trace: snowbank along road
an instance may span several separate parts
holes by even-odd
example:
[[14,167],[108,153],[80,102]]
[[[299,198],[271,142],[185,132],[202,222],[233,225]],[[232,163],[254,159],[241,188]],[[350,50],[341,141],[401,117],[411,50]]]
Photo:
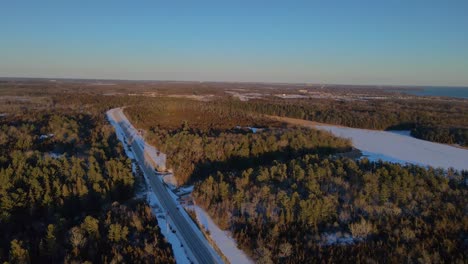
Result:
[[108,118],[112,120],[114,124],[120,127],[124,134],[127,142],[130,146],[134,154],[136,160],[140,166],[143,173],[148,177],[152,189],[164,210],[167,214],[173,224],[178,236],[186,248],[188,254],[194,263],[219,263],[219,257],[203,236],[200,236],[201,230],[194,230],[193,226],[188,221],[179,210],[184,210],[179,208],[161,181],[155,173],[154,162],[150,161],[145,154],[145,144],[141,137],[139,137],[135,128],[130,123],[123,113],[122,108],[116,108],[108,111],[107,114]]

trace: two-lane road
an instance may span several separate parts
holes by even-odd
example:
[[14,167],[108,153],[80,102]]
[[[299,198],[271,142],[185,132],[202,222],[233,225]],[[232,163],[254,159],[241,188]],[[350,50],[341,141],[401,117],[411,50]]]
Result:
[[201,263],[215,263],[219,262],[219,258],[206,240],[200,234],[200,230],[194,230],[194,228],[182,214],[171,196],[156,174],[155,169],[150,161],[145,156],[144,142],[136,135],[136,131],[125,116],[121,108],[108,110],[108,117],[114,121],[114,125],[119,126],[123,132],[127,142],[131,147],[136,159],[144,173],[149,180],[152,189],[164,210],[166,211],[172,222],[176,231],[178,232],[178,236],[191,255],[195,258],[192,262]]

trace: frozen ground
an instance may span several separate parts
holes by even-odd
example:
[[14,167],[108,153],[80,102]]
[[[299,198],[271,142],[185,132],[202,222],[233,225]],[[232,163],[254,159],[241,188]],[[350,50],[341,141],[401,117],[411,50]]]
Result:
[[191,210],[192,208],[195,212],[197,217],[197,221],[202,225],[204,229],[208,231],[211,238],[217,245],[223,254],[229,261],[231,263],[253,263],[253,261],[241,250],[237,247],[237,243],[227,232],[222,230],[217,226],[206,212],[201,208],[195,205],[190,207]]
[[351,139],[354,146],[359,149],[371,160],[380,160],[398,163],[409,163],[437,168],[440,167],[446,169],[451,167],[458,170],[468,170],[468,150],[443,144],[435,143],[414,138],[408,135],[408,132],[401,132],[397,133],[393,132],[341,127],[329,125],[316,124],[316,128],[329,131],[336,136]]

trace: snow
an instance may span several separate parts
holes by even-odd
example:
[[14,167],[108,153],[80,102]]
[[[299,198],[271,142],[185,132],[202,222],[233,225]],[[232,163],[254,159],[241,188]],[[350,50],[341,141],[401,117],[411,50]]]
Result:
[[50,138],[54,137],[54,134],[50,133],[51,134],[44,134],[39,137],[40,140],[41,138],[41,140]]
[[259,99],[263,97],[265,95],[258,93],[241,93],[234,91],[224,91],[234,97],[238,98],[241,101],[248,101],[252,99]]
[[51,158],[56,159],[58,159],[62,157],[63,156],[65,155],[63,153],[49,152],[48,154]]
[[[204,228],[204,230],[209,232],[209,236],[216,245],[223,255],[228,259],[230,263],[254,263],[243,251],[238,248],[237,243],[230,235],[229,232],[224,231],[219,228],[214,222],[206,211],[195,205],[191,206],[185,206],[187,209],[195,211],[198,223]],[[183,208],[180,204],[178,196],[172,192],[170,192],[171,195],[181,209],[179,210],[182,214],[189,222],[198,231],[200,230],[195,224],[188,214]],[[194,186],[186,186],[178,189],[177,193],[186,194],[193,191]],[[198,235],[204,235],[200,232],[197,232]],[[220,259],[219,262],[223,262]]]
[[253,132],[251,133],[255,133],[260,129],[258,128],[252,127],[248,127],[248,129],[249,129]]
[[125,146],[124,149],[127,149],[125,151],[128,158],[134,160],[135,158],[134,154],[133,153],[129,147],[127,146]]
[[410,136],[411,138],[411,131],[409,130],[388,130],[388,132],[401,135],[406,136]]
[[[145,150],[145,154],[149,156],[152,161],[153,161],[155,166],[160,170],[166,170],[166,154],[163,153],[159,151],[154,147],[146,143],[144,143],[144,145],[143,149]],[[139,136],[143,142],[145,141]]]
[[304,95],[298,94],[275,94],[274,96],[284,99],[300,99],[309,98],[309,97]]
[[195,205],[188,207],[195,211],[197,217],[197,221],[202,225],[204,229],[208,231],[211,238],[217,245],[220,250],[230,263],[253,263],[253,261],[241,250],[237,247],[237,243],[227,232],[222,230],[217,226],[206,212],[201,208]]
[[344,236],[338,236],[338,234],[334,233],[324,233],[322,237],[323,237],[322,240],[325,240],[324,245],[336,245],[334,244],[343,245],[350,245],[356,243],[354,242],[358,242],[362,241],[362,239],[353,237],[348,234],[347,234]]
[[[179,201],[179,197],[174,193],[175,192],[169,191],[169,193],[175,202],[181,214],[187,221],[191,227],[199,237],[200,237],[201,241],[207,241],[203,234],[200,230],[198,226],[196,225],[183,206],[182,206]],[[222,259],[220,258],[218,254],[214,252],[213,256],[217,257],[217,263],[223,263]],[[223,245],[218,244],[215,240],[215,242],[219,249]],[[210,245],[209,247],[210,249],[214,251],[214,250]],[[223,254],[225,253],[222,250]],[[237,262],[233,262],[231,263],[235,263]],[[162,180],[161,178],[158,179]]]
[[409,163],[418,165],[445,168],[443,169],[453,168],[459,170],[468,170],[468,150],[447,145],[421,140],[408,136],[408,132],[381,131],[334,126],[332,125],[316,125],[315,127],[319,129],[328,131],[336,136],[350,139],[355,147],[360,150],[371,160],[380,160],[403,164]]
[[144,139],[130,123],[125,117],[121,117],[124,121],[119,125],[114,121],[110,112],[111,111],[116,109],[112,109],[107,112],[107,117],[111,124],[115,128],[118,139],[123,143],[127,154],[131,152],[126,144],[126,140],[120,126],[125,126],[131,133],[131,140],[135,140],[141,147],[144,151],[146,156],[150,157],[154,164],[154,166],[161,170],[166,170],[166,154],[162,153],[152,146],[146,143]]
[[172,190],[176,189],[177,187],[177,181],[173,173],[171,172],[167,173],[157,175],[160,176],[163,180],[164,183]]
[[247,129],[251,131],[251,132],[255,134],[255,133],[260,132],[264,129],[263,128],[249,127],[251,126],[244,127],[240,126],[236,126],[235,129]]
[[362,156],[360,159],[366,158],[370,161],[374,162],[381,161],[379,160],[394,163],[403,164],[401,165],[412,164],[421,166],[425,166],[425,164],[415,162],[411,162],[411,163],[404,160],[399,159],[395,158],[382,154],[378,153],[374,153],[366,151],[362,151]]
[[[150,186],[149,180],[145,174],[144,176],[145,181],[148,189],[146,197],[148,202],[152,208],[153,214],[157,216],[161,232],[171,245],[173,250],[176,263],[190,263],[190,260],[188,256],[190,253],[185,251],[185,249],[182,245],[181,241],[177,235],[177,233],[173,233],[172,230],[173,228],[171,224],[170,218],[166,218],[165,213],[159,208],[162,208],[161,204],[152,190]],[[185,211],[180,205],[177,201],[177,196],[170,191],[169,193],[175,201],[181,213],[195,229],[198,230],[191,219]],[[200,231],[198,235],[205,239]],[[162,180],[160,176],[158,179]],[[223,261],[217,261],[220,263]]]
[[192,192],[194,188],[194,187],[192,184],[191,186],[187,186],[181,187],[176,190],[176,194],[180,196],[181,195],[192,193]]
[[171,226],[170,219],[167,219],[165,214],[161,209],[160,210],[161,206],[153,191],[148,191],[146,194],[148,202],[152,209],[153,214],[157,217],[160,230],[163,235],[171,245],[176,263],[180,264],[185,263],[191,263],[187,256],[187,254],[179,239],[176,234],[171,231],[172,227]]

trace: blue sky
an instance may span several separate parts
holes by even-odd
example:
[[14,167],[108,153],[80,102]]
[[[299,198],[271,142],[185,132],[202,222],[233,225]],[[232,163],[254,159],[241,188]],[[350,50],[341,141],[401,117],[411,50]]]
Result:
[[468,1],[410,1],[370,1],[134,1],[15,1],[2,1],[0,5],[0,76],[33,77],[54,77],[128,79],[296,82],[362,84],[443,85],[468,86]]

